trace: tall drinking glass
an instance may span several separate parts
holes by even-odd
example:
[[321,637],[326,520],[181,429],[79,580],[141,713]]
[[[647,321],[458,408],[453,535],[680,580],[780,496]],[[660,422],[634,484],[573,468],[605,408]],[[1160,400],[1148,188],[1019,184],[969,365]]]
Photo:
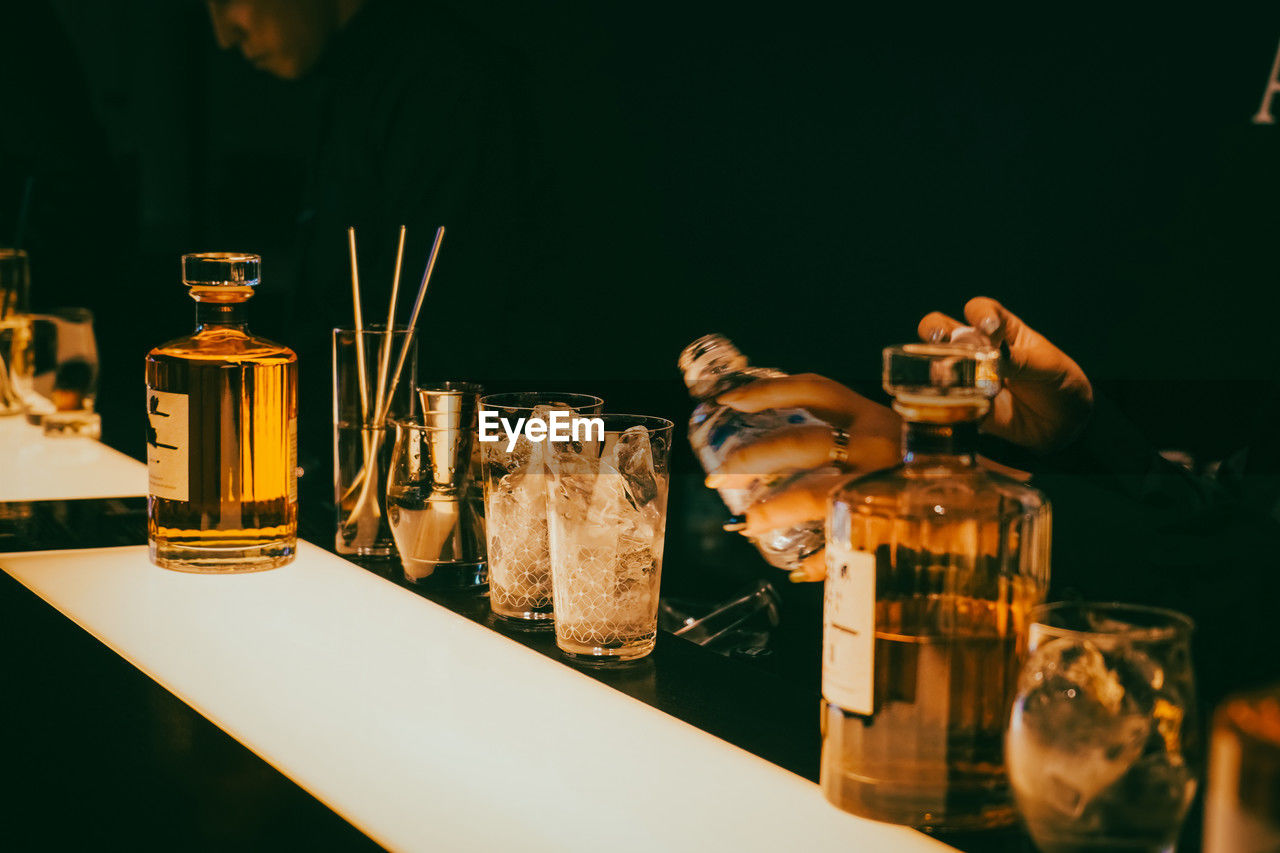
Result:
[[592,663],[633,660],[649,654],[655,646],[669,479],[668,463],[673,423],[656,417],[605,414],[602,433],[577,441],[549,444],[551,476],[548,502],[550,557],[552,566],[557,647],[572,659]]
[[1095,850],[1171,851],[1195,791],[1200,746],[1190,649],[1191,621],[1182,614],[1157,608],[1118,604],[1056,603],[1033,609],[1029,638],[1030,655],[1021,673],[1006,740],[1006,766],[1018,806],[1035,843],[1046,853]]
[[[347,328],[333,329],[332,342],[335,504],[337,511],[336,550],[339,554],[375,558],[391,557],[395,547],[386,511],[386,478],[394,441],[393,420],[410,418],[414,414],[416,393],[416,342],[407,328],[399,327],[389,332],[383,325],[372,325],[360,332]],[[409,346],[401,376],[392,394],[391,383],[399,354],[407,339]],[[385,404],[387,395],[391,398],[386,421],[378,421],[378,403]]]
[[32,346],[32,320],[28,315],[12,314],[0,319],[0,415],[18,415],[26,411],[27,405],[25,390],[30,383],[30,373]]
[[27,254],[20,249],[0,248],[0,415],[20,414],[26,410],[24,380],[29,379],[31,344],[31,321],[26,315],[29,286],[29,272]]
[[[529,625],[548,624],[553,615],[550,557],[547,528],[546,450],[549,442],[531,442],[522,432],[512,443],[501,429],[499,441],[480,442],[484,484],[491,609],[497,616]],[[587,394],[543,392],[518,392],[484,396],[480,401],[481,413],[494,412],[514,427],[518,420],[547,416],[554,411],[567,411],[588,417],[602,411],[603,399]]]

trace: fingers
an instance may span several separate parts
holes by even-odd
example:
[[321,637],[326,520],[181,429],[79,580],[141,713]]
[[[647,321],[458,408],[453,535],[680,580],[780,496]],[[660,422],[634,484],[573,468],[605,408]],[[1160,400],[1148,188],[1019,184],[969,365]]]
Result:
[[790,572],[789,579],[793,582],[803,582],[824,581],[826,574],[825,549],[804,559],[798,567]]
[[784,471],[812,469],[830,462],[834,441],[832,430],[824,424],[804,424],[785,428],[738,447],[725,457],[718,469],[707,476],[706,485],[712,488],[747,488],[759,477]]
[[987,297],[975,297],[967,302],[964,309],[964,315],[968,323],[988,337],[997,346],[1011,339],[1023,326],[1021,320],[1002,306],[997,300]]
[[760,537],[772,530],[789,528],[810,522],[820,521],[826,517],[828,498],[832,490],[850,479],[854,475],[843,473],[815,472],[796,481],[782,491],[772,494],[751,506],[746,513],[746,524],[742,532],[749,537]]
[[1004,344],[1007,354],[1002,369],[1007,384],[992,401],[992,410],[983,424],[987,432],[1017,444],[1039,450],[1049,450],[1071,440],[1082,428],[1092,408],[1093,393],[1089,380],[1076,362],[1060,349],[995,300],[987,297],[976,297],[965,306],[965,317],[976,327],[987,333],[996,344]]
[[922,318],[917,329],[920,339],[927,342],[935,342],[947,340],[953,331],[963,325],[949,316],[940,312],[934,311]]
[[[757,478],[788,471],[810,470],[831,464],[835,440],[832,430],[826,424],[803,424],[779,430],[736,448],[725,458],[718,469],[707,476],[706,485],[712,488],[747,489]],[[895,463],[898,458],[897,434],[891,440],[887,435],[878,433],[866,434],[859,433],[850,435],[845,451],[844,467],[856,471],[875,470]]]
[[1007,309],[996,300],[988,297],[975,297],[966,304],[964,312],[967,320],[991,339],[995,345],[1007,345],[1008,355],[1006,362],[1007,377],[1015,379],[1024,373],[1057,376],[1066,373],[1068,364],[1075,366],[1064,353]]
[[841,384],[825,377],[810,373],[781,377],[760,379],[717,396],[717,402],[743,412],[757,412],[769,409],[803,408],[829,423],[846,428],[878,405]]

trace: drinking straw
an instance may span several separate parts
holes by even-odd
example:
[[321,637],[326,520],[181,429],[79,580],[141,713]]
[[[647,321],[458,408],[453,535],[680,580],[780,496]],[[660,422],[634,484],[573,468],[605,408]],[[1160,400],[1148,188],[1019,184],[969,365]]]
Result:
[[355,232],[354,227],[349,227],[348,230],[355,331],[355,344],[358,380],[361,408],[361,430],[368,424],[368,393],[363,343],[363,326],[360,287],[359,283]]
[[[389,391],[381,402],[381,408],[375,411],[375,427],[383,427],[416,330],[416,325],[427,289],[432,275],[444,234],[444,227],[440,226],[437,230],[427,265],[411,313],[406,337],[399,351],[396,367],[391,379]],[[372,464],[378,452],[378,445],[382,438],[380,431],[372,435],[364,442],[365,456],[364,467],[351,487],[360,486],[360,494],[342,527],[348,527],[354,518],[358,532],[366,507],[370,505]],[[373,516],[377,518],[378,508],[376,501],[371,504]]]
[[[386,384],[388,373],[395,314],[406,233],[406,228],[403,224],[400,229],[398,247],[387,314],[386,329],[378,360],[378,383],[374,409],[375,413],[383,412],[383,403],[387,398]],[[383,426],[381,417],[375,425]]]
[[390,392],[384,402],[383,409],[377,414],[379,424],[385,420],[393,396],[398,385],[405,362],[416,331],[416,325],[426,292],[435,266],[445,230],[444,226],[440,226],[437,230],[429,257],[411,313],[406,337],[401,346],[390,386]]

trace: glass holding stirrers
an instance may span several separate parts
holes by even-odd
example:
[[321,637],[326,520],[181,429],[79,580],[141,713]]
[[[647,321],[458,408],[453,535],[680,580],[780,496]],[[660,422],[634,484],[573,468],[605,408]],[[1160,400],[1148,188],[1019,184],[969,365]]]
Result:
[[[501,432],[501,440],[481,443],[488,550],[491,610],[499,617],[528,624],[548,624],[553,614],[550,558],[547,529],[546,451],[550,442],[532,442],[522,434],[511,444]],[[535,416],[545,419],[552,411],[570,411],[586,417],[601,412],[602,398],[584,394],[544,392],[519,392],[484,396],[480,402],[481,411],[493,411],[513,424]]]
[[669,478],[668,462],[673,424],[663,418],[604,414],[602,432],[578,441],[549,443],[551,477],[548,498],[548,522],[557,646],[571,659],[592,663],[632,660],[649,654],[655,645]]
[[1200,747],[1190,649],[1191,620],[1176,612],[1137,605],[1056,603],[1034,609],[1029,635],[1030,655],[1021,673],[1006,740],[1006,763],[1020,812],[1039,849],[1048,853],[1094,850],[1171,851],[1195,791]]
[[[395,547],[386,511],[386,478],[395,436],[391,420],[411,418],[415,407],[416,342],[406,327],[398,327],[389,334],[381,325],[367,327],[361,332],[342,327],[333,331],[334,469],[337,522],[335,545],[338,554],[381,559],[392,555]],[[378,418],[378,405],[387,406],[381,397],[391,386],[392,358],[398,358],[407,338],[409,343],[405,374],[392,392],[386,422]]]

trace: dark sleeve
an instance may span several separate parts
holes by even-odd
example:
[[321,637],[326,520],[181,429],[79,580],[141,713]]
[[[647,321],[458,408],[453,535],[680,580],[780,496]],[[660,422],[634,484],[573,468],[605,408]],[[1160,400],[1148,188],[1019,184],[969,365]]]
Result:
[[1006,458],[1016,465],[1049,475],[1069,475],[1087,478],[1097,486],[1147,509],[1163,524],[1202,524],[1230,514],[1273,518],[1280,500],[1277,473],[1280,456],[1263,425],[1275,422],[1271,412],[1280,396],[1273,392],[1265,396],[1247,446],[1221,462],[1212,473],[1196,473],[1161,456],[1138,427],[1107,397],[1098,394],[1089,422],[1074,442],[1064,450],[1038,457],[1010,452],[1008,445],[993,441],[983,449],[995,459]]
[[[1276,506],[1274,439],[1267,434],[1266,422],[1274,423],[1273,403],[1263,402],[1250,444],[1221,464],[1213,475],[1197,474],[1164,459],[1117,406],[1100,397],[1088,425],[1076,441],[1062,452],[1037,458],[1004,456],[1007,461],[1036,472],[1034,483],[1048,494],[1054,509],[1054,540],[1051,599],[1116,600],[1166,607],[1191,615],[1197,626],[1192,645],[1203,709],[1207,712],[1227,693],[1280,679],[1280,657],[1246,651],[1274,647],[1274,621],[1280,596],[1280,573],[1275,566],[1280,550],[1280,526],[1273,513]],[[983,448],[1000,460],[1002,447]]]

